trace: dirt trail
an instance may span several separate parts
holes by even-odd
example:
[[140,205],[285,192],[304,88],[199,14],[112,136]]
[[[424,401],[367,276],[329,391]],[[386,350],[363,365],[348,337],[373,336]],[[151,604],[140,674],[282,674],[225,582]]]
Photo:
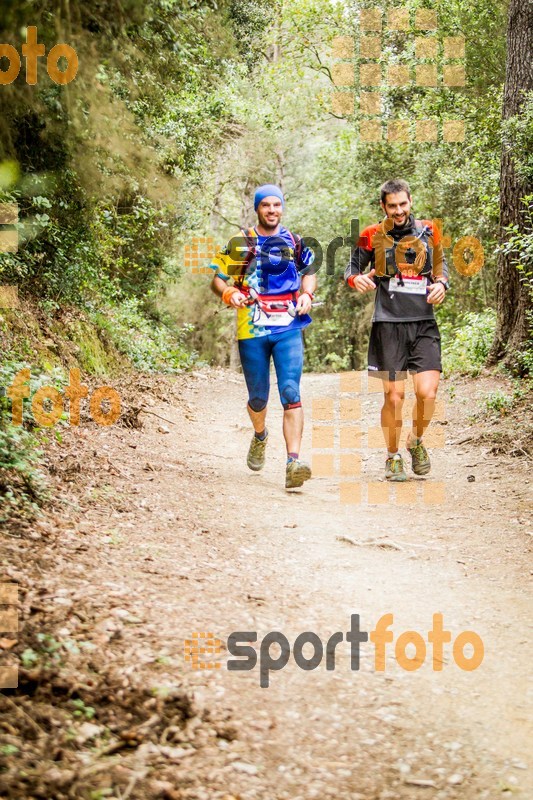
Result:
[[[285,493],[281,414],[275,393],[268,423],[271,434],[266,468],[259,474],[249,473],[244,462],[251,430],[245,413],[243,379],[231,373],[205,370],[185,380],[180,403],[152,409],[173,424],[145,415],[146,430],[100,429],[94,433],[95,453],[110,458],[116,472],[105,491],[109,508],[94,506],[79,524],[91,541],[83,581],[92,582],[104,627],[109,617],[122,621],[123,652],[133,671],[144,670],[154,685],[192,684],[198,706],[227,710],[228,730],[223,738],[208,727],[197,734],[200,747],[178,762],[176,777],[184,788],[180,797],[277,800],[333,797],[345,800],[412,798],[499,798],[510,792],[524,798],[533,796],[528,754],[529,583],[527,514],[531,493],[525,466],[504,463],[460,442],[461,397],[449,407],[445,449],[435,449],[432,481],[447,483],[444,505],[355,505],[340,502],[337,478],[314,478],[299,492]],[[193,670],[183,655],[184,642],[194,632],[212,632],[225,642],[232,631],[258,631],[258,645],[269,631],[281,631],[292,644],[300,632],[315,631],[324,644],[335,631],[349,631],[351,614],[360,614],[362,630],[370,631],[385,613],[394,613],[394,643],[387,646],[386,671],[375,671],[373,644],[361,644],[361,670],[351,671],[349,644],[338,644],[335,670],[302,671],[291,658],[284,670],[270,673],[270,688],[259,688],[259,670],[229,672],[224,651],[221,669]],[[447,644],[442,672],[432,671],[430,645],[425,665],[408,673],[394,661],[394,644],[402,631],[416,630],[426,639],[435,612],[441,612],[454,639],[463,630],[475,630],[483,639],[486,655],[479,670],[460,671]],[[339,376],[313,375],[304,378],[304,400],[308,412],[303,455],[311,457],[311,399],[339,396]],[[383,455],[378,449],[363,452],[363,481],[381,481]],[[379,396],[363,396],[363,417],[377,425]],[[80,563],[65,566],[64,585],[79,580]],[[339,541],[341,535],[361,543],[390,541],[394,550]]]

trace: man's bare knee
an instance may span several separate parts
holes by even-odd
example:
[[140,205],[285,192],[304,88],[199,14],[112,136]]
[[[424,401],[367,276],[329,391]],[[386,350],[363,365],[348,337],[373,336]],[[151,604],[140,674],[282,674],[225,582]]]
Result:
[[405,392],[391,389],[384,394],[384,399],[385,405],[395,408],[402,405],[404,401],[405,396]]
[[418,402],[429,401],[435,401],[437,396],[437,388],[430,387],[432,388],[427,388],[422,391],[416,392],[416,398]]

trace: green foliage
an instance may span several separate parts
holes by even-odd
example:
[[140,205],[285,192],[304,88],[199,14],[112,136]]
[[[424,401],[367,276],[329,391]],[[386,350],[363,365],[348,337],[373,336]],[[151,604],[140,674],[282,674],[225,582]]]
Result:
[[305,362],[306,371],[331,372],[346,370],[363,369],[365,365],[372,308],[371,302],[362,298],[346,288],[339,278],[331,277],[320,281],[320,293],[316,296],[325,304],[313,312],[313,324],[305,330],[306,357]]
[[[23,400],[23,426],[13,425],[11,415],[11,401],[6,395],[0,396],[0,522],[6,522],[15,517],[33,518],[39,513],[39,509],[49,498],[47,482],[43,472],[39,468],[43,455],[40,449],[37,426],[31,411],[31,400],[38,389],[46,385],[59,389],[66,383],[62,369],[54,369],[49,373],[30,371],[30,397]],[[0,386],[6,389],[11,385],[16,375],[24,368],[31,368],[27,362],[6,361],[0,368]],[[66,413],[58,422],[65,424]]]
[[520,226],[510,226],[506,232],[507,236],[506,240],[501,247],[502,253],[511,254],[514,258],[513,262],[521,274],[523,279],[528,285],[529,291],[533,296],[533,194],[523,198],[523,224]]
[[513,406],[513,396],[507,394],[499,389],[487,394],[484,399],[484,407],[489,412],[494,412],[500,415],[506,414]]
[[193,365],[197,355],[188,351],[185,345],[185,339],[190,330],[188,325],[178,327],[168,319],[150,319],[143,315],[139,301],[132,298],[102,313],[94,313],[94,320],[100,329],[104,330],[119,351],[128,357],[137,369],[148,372],[157,372],[175,373]]
[[443,346],[443,368],[446,375],[455,373],[474,376],[479,374],[485,364],[493,339],[496,326],[496,315],[492,309],[481,313],[468,312],[465,316],[462,323],[458,328],[449,323],[441,323],[441,331]]
[[139,195],[129,198],[121,198],[120,204],[116,206],[106,203],[99,204],[94,213],[92,229],[99,254],[100,269],[103,268],[109,286],[113,286],[113,291],[116,298],[136,296],[147,298],[154,292],[159,278],[165,267],[166,255],[172,246],[171,223],[174,208],[170,205],[164,208],[158,207],[146,197]]
[[[361,228],[382,218],[377,189],[386,178],[403,175],[411,184],[416,215],[443,219],[445,232],[453,245],[464,235],[478,236],[485,250],[485,266],[477,276],[467,279],[454,271],[451,248],[447,249],[453,289],[439,313],[439,321],[451,327],[460,326],[466,313],[479,313],[495,305],[495,275],[499,209],[499,177],[501,146],[501,92],[504,80],[506,8],[486,0],[472,8],[456,0],[441,0],[433,4],[440,24],[436,35],[441,63],[445,36],[465,35],[467,84],[458,90],[444,87],[441,76],[438,88],[382,86],[384,126],[392,119],[433,119],[439,122],[438,142],[365,144],[360,137],[357,99],[355,116],[339,119],[331,115],[332,67],[335,63],[331,48],[333,36],[353,36],[358,49],[360,7],[381,7],[385,13],[390,4],[368,0],[340,4],[322,0],[292,0],[277,9],[266,39],[268,47],[247,85],[242,86],[248,102],[238,107],[241,134],[237,144],[230,142],[217,169],[216,182],[208,184],[214,211],[211,220],[217,240],[227,238],[235,229],[221,226],[220,219],[234,224],[254,223],[251,199],[254,184],[264,180],[282,182],[287,201],[284,223],[296,232],[317,239],[325,250],[334,238],[349,236],[351,219],[358,219]],[[314,323],[306,332],[306,369],[363,368],[371,316],[366,302],[347,290],[339,280],[349,259],[349,247],[337,250],[334,276],[326,275],[325,265],[318,274],[319,298],[325,304],[313,314]],[[415,70],[415,35],[387,30],[384,26],[381,65],[403,63]],[[442,139],[442,121],[457,118],[465,120],[466,136],[464,144],[450,144]],[[402,5],[412,13],[428,3],[410,0]],[[354,89],[343,89],[357,97],[360,91],[356,57]],[[261,116],[249,113],[260,102]],[[212,347],[199,352],[212,358]],[[185,292],[190,279],[181,277]],[[207,214],[201,230],[208,229]]]
[[[31,404],[36,391],[45,386],[50,386],[61,391],[67,382],[65,371],[60,367],[52,368],[49,372],[37,371],[27,362],[17,361],[7,361],[0,366],[0,386],[9,387],[20,372],[25,369],[30,369],[29,397],[23,399],[23,424],[26,429],[32,429],[38,427],[31,411]],[[0,396],[0,423],[8,420],[11,414],[11,399],[6,396]],[[67,415],[64,411],[57,424],[66,424]]]
[[167,317],[178,319],[187,327],[187,344],[192,350],[202,354],[202,358],[212,363],[220,364],[225,366],[229,365],[232,346],[232,341],[235,337],[235,315],[228,307],[217,301],[210,289],[211,275],[190,276],[171,285],[161,305]]
[[43,474],[38,468],[42,454],[38,447],[38,440],[21,427],[16,427],[4,422],[0,422],[0,523],[4,523],[15,517],[22,517],[28,519],[34,518],[39,512],[39,508],[48,498],[47,484]]
[[96,711],[92,706],[87,706],[82,699],[78,698],[76,699],[72,699],[70,703],[74,710],[73,712],[73,716],[79,718],[90,720],[94,718]]
[[[359,36],[359,12],[362,7],[390,7],[384,0],[293,0],[283,3],[260,0],[161,0],[85,3],[72,0],[68,11],[84,67],[68,89],[50,84],[43,69],[29,100],[21,80],[0,94],[0,200],[20,204],[19,252],[0,255],[0,283],[17,284],[22,293],[37,294],[52,315],[71,302],[87,308],[113,343],[141,369],[181,370],[195,361],[186,351],[191,340],[202,356],[227,364],[231,325],[202,286],[183,273],[183,244],[190,232],[213,232],[217,241],[225,241],[238,225],[253,222],[252,193],[256,182],[280,181],[287,196],[286,224],[297,232],[317,238],[325,248],[336,236],[348,236],[352,218],[363,226],[380,218],[378,187],[384,179],[401,174],[411,182],[417,215],[440,217],[453,244],[463,235],[475,235],[484,243],[486,267],[471,280],[452,272],[453,290],[438,313],[452,369],[478,370],[490,322],[483,310],[494,305],[499,165],[502,140],[513,149],[518,171],[530,175],[533,98],[527,98],[522,114],[501,126],[501,95],[505,65],[506,4],[484,0],[471,7],[458,0],[405,0],[410,14],[429,5],[437,11],[439,62],[446,36],[465,35],[467,86],[452,90],[440,81],[438,88],[382,86],[384,125],[394,119],[465,119],[466,139],[462,145],[438,142],[364,144],[359,135],[359,116],[339,120],[330,111],[334,36]],[[307,369],[362,369],[370,323],[370,304],[347,290],[339,279],[349,258],[349,247],[338,248],[334,276],[319,272],[319,298],[325,304],[314,313],[315,323],[306,331]],[[38,6],[25,0],[9,6],[3,18],[6,42],[31,16],[48,47],[57,41],[56,7],[48,0]],[[404,63],[414,72],[416,57],[413,32],[390,31],[384,26],[381,65]],[[511,229],[509,241],[525,280],[530,280],[531,236]],[[83,329],[77,340],[83,365],[96,372],[104,370],[105,352],[85,344]],[[470,314],[481,341],[475,346],[458,343]],[[164,306],[168,316],[158,317],[156,309]],[[357,67],[354,94],[360,90]],[[533,361],[528,350],[521,359]]]
[[7,744],[0,746],[0,755],[5,756],[9,756],[14,755],[19,752],[19,749],[16,745]]
[[[530,378],[528,379],[515,379],[512,393],[499,389],[486,393],[482,399],[482,413],[499,417],[508,415],[511,411],[519,408],[526,409],[531,400],[533,384]],[[522,432],[527,438],[527,424]]]
[[39,659],[39,655],[31,648],[26,648],[21,655],[21,660],[22,666],[26,669],[30,669],[38,663]]
[[[69,5],[69,32],[74,36],[80,59],[80,71],[68,89],[53,84],[41,67],[37,84],[29,96],[22,80],[0,92],[0,202],[17,202],[20,212],[18,253],[0,254],[0,284],[17,284],[21,293],[39,296],[57,311],[68,302],[83,305],[88,301],[104,305],[133,297],[145,302],[157,294],[161,282],[178,273],[173,251],[176,238],[187,227],[195,224],[203,201],[203,185],[216,163],[217,151],[233,121],[239,82],[255,59],[271,15],[271,6],[262,0],[238,4],[228,0],[198,3],[187,0],[130,0],[125,6],[113,0],[89,4],[73,0]],[[50,48],[61,29],[56,6],[47,0],[38,7],[26,0],[7,9],[0,23],[1,41],[8,41],[31,20],[38,28],[39,39]]]

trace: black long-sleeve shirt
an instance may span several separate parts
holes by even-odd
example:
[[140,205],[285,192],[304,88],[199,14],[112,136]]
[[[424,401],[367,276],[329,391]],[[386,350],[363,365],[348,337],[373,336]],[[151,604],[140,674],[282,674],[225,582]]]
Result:
[[[345,272],[345,279],[349,284],[352,276],[363,274],[370,265],[380,275],[376,291],[373,321],[404,322],[423,320],[435,318],[433,305],[427,302],[427,286],[436,278],[448,279],[448,268],[442,245],[442,236],[440,231],[431,220],[416,220],[411,214],[405,226],[400,228],[392,227],[385,235],[381,230],[381,223],[369,226],[362,231]],[[397,275],[398,271],[395,262],[395,247],[404,237],[416,237],[427,252],[425,263],[418,277],[403,276],[403,286]],[[386,237],[390,237],[394,242],[387,241]]]

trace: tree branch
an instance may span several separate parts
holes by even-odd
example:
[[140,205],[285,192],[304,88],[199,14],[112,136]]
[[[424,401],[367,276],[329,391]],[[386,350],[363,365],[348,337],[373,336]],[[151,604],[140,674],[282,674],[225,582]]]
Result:
[[237,227],[240,231],[241,226],[239,224],[228,219],[219,211],[217,209],[213,209],[213,213],[220,217],[227,223],[233,227]]

